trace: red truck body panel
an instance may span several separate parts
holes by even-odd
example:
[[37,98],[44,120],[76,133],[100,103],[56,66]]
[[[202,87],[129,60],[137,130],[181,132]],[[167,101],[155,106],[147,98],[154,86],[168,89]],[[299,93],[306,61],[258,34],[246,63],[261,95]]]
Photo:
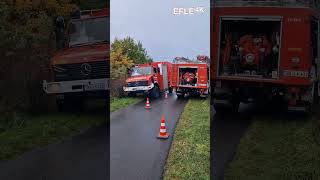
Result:
[[[318,14],[310,8],[296,8],[274,7],[216,7],[211,10],[211,28],[212,26],[211,35],[211,80],[225,80],[236,81],[253,82],[274,84],[291,86],[289,85],[295,85],[306,86],[311,85],[312,82],[309,77],[301,77],[285,76],[281,73],[285,70],[305,71],[309,72],[311,67],[310,44],[310,34],[311,30],[310,21],[312,17],[318,17]],[[277,79],[265,79],[238,77],[230,77],[219,75],[218,70],[219,49],[220,23],[220,17],[224,16],[231,16],[235,17],[240,16],[278,16],[282,17],[282,32],[280,53],[279,76]],[[291,61],[291,57],[298,57],[301,59],[299,65],[294,67]]]
[[[208,89],[208,83],[209,79],[208,74],[208,65],[203,63],[199,64],[201,63],[179,63],[177,64],[173,64],[172,67],[172,75],[171,80],[173,89],[174,88],[184,88],[203,89]],[[196,86],[181,85],[180,83],[179,68],[187,68],[185,67],[196,68],[198,69],[197,82]]]
[[90,45],[82,46],[78,47],[68,48],[61,52],[58,52],[52,59],[52,64],[64,64],[83,63],[90,62],[98,60],[107,59],[109,59],[109,53],[108,48],[109,50],[109,44],[107,44],[103,43],[103,44]]

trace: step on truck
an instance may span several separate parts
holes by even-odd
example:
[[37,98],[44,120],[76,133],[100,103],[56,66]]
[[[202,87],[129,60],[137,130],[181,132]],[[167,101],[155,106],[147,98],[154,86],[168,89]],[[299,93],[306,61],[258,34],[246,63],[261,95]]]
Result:
[[126,80],[126,85],[122,89],[130,96],[135,96],[138,94],[143,94],[151,98],[155,99],[160,97],[162,92],[167,91],[172,92],[171,83],[170,84],[171,74],[172,64],[168,62],[151,62],[153,63],[142,64],[136,65],[128,71],[129,76]]
[[240,101],[244,103],[273,99],[280,100],[289,111],[297,111],[310,112],[314,104],[318,102],[319,88],[319,11],[314,7],[320,3],[317,1],[301,1],[297,0],[289,1],[280,0],[268,1],[248,1],[238,0],[230,2],[221,0],[216,0],[211,8],[211,75],[213,94],[211,101],[217,111],[229,109],[231,111],[238,111]]
[[57,106],[60,110],[64,110],[69,107],[82,105],[84,99],[89,98],[106,98],[108,94],[107,90],[109,89],[109,43],[109,9],[101,9],[95,10],[78,11],[73,14],[71,19],[65,26],[64,19],[60,17],[59,23],[56,23],[58,31],[63,33],[59,38],[59,33],[55,33],[58,36],[57,41],[61,49],[51,58],[50,65],[52,77],[51,81],[43,80],[43,90],[48,94],[52,94],[56,95]]
[[209,68],[207,64],[208,63],[174,63],[172,66],[172,87],[178,97],[179,98],[183,98],[186,94],[196,96],[207,97],[209,93]]

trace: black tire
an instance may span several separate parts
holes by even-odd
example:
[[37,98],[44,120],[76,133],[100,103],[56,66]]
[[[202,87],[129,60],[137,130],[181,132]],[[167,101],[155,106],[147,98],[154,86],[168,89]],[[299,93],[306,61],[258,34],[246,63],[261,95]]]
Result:
[[84,99],[81,97],[73,97],[65,96],[64,99],[57,99],[56,101],[57,107],[59,112],[78,112],[83,111],[84,107]]
[[160,97],[160,90],[158,86],[154,86],[151,91],[151,98],[156,99]]
[[171,87],[170,86],[168,90],[170,94],[171,93],[173,92],[173,88]]
[[234,113],[238,113],[239,108],[240,104],[240,101],[236,99],[234,99],[232,103],[231,112]]
[[313,103],[317,105],[319,104],[318,88],[318,82],[315,82],[314,87],[314,92]]
[[185,96],[185,94],[183,93],[181,94],[177,94],[178,99],[183,99]]
[[228,113],[229,112],[229,108],[227,107],[226,107],[213,103],[213,108],[214,106],[215,111],[217,114],[221,114]]
[[238,113],[240,102],[238,99],[234,98],[235,99],[232,99],[230,103],[231,103],[230,106],[225,106],[217,104],[216,105],[213,101],[213,106],[217,114],[218,113]]
[[65,100],[61,99],[57,99],[56,101],[56,105],[59,112],[67,112],[68,110],[68,106]]
[[129,92],[128,95],[130,97],[136,97],[136,93],[134,92]]

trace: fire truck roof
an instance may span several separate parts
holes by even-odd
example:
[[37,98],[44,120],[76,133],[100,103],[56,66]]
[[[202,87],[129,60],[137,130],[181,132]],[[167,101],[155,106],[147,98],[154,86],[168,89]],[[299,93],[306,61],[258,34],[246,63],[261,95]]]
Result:
[[103,9],[87,10],[81,10],[80,12],[80,10],[73,12],[71,16],[72,16],[72,19],[87,19],[91,18],[104,17],[109,16],[109,9],[107,8],[103,8]]
[[319,9],[320,1],[320,0],[215,0],[212,4],[213,7],[248,7],[252,6],[257,7],[303,7],[308,8]]

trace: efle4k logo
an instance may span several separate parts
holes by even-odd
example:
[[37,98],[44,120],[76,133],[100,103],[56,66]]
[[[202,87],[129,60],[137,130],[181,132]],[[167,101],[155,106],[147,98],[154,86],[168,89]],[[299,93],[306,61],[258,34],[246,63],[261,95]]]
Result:
[[201,13],[205,13],[205,8],[203,7],[191,7],[189,8],[173,8],[173,14],[176,15],[192,15]]

